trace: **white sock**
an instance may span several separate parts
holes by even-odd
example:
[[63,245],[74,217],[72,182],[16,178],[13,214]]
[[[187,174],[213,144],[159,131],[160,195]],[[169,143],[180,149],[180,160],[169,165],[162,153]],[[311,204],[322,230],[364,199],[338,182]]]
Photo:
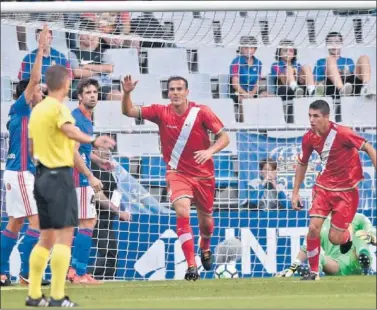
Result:
[[314,85],[308,85],[307,88],[309,94],[315,93],[314,92],[316,88],[316,86]]
[[290,89],[291,88],[294,92],[295,90],[296,89],[298,85],[296,81],[292,81],[289,85]]

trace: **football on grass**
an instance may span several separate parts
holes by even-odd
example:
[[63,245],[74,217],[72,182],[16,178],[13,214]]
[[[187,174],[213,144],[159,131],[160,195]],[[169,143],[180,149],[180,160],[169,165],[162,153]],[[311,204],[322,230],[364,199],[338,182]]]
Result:
[[224,264],[218,266],[215,271],[215,278],[218,279],[238,278],[238,272],[235,266],[230,264]]

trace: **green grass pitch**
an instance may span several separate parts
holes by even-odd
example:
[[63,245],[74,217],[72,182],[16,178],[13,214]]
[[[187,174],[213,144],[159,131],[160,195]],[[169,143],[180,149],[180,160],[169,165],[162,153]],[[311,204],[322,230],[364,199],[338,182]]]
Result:
[[[165,309],[170,308],[268,308],[372,308],[376,309],[376,276],[351,276],[349,277],[324,277],[319,281],[301,282],[299,278],[283,279],[274,278],[264,279],[246,279],[200,280],[196,282],[176,281],[165,281],[149,282],[145,281],[121,282],[109,282],[99,286],[74,286],[68,283],[66,291],[69,296],[82,307],[87,308],[146,308],[150,309],[161,308]],[[1,309],[24,307],[24,302],[27,291],[27,287],[17,286],[1,288]],[[44,292],[48,295],[49,291],[45,288]]]

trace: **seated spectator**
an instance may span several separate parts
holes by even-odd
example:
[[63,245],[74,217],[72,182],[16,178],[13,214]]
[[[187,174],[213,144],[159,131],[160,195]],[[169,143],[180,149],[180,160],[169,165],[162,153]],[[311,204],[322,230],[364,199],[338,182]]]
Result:
[[313,75],[310,66],[300,64],[297,59],[297,49],[293,47],[293,42],[289,40],[282,40],[279,44],[279,46],[276,50],[275,58],[276,60],[271,67],[271,77],[274,85],[276,85],[276,94],[281,97],[284,101],[293,99],[293,97],[300,97],[306,95],[311,96],[315,94],[316,88]]
[[239,118],[238,121],[243,122],[243,116],[242,99],[255,98],[259,96],[265,96],[267,95],[266,91],[260,89],[259,86],[262,68],[262,62],[255,57],[254,55],[257,49],[258,43],[257,39],[252,36],[244,36],[240,38],[239,55],[232,62],[230,66],[230,96],[237,105]]
[[[64,54],[51,47],[52,37],[52,32],[50,29],[48,40],[48,46],[43,50],[42,69],[42,83],[45,83],[45,74],[47,70],[50,66],[57,65],[61,65],[67,67],[70,71],[70,64]],[[22,62],[21,67],[18,74],[18,80],[29,80],[30,78],[32,68],[36,58],[37,50],[39,49],[35,49],[35,50],[25,56]],[[39,34],[43,29],[36,29],[36,40],[39,41]]]
[[[95,78],[99,83],[100,87],[99,100],[120,100],[121,98],[120,85],[112,82],[110,75],[113,71],[113,65],[110,58],[105,49],[101,46],[99,37],[88,34],[79,34],[79,47],[76,49],[71,49],[69,56],[73,73],[75,79],[72,86],[73,91],[72,96],[73,100],[77,98],[76,88],[80,79],[85,78]],[[92,30],[93,23],[80,27],[82,29],[89,26]]]
[[251,205],[256,206],[258,209],[263,210],[290,209],[291,205],[290,199],[288,198],[284,188],[282,184],[278,184],[277,179],[277,162],[270,158],[261,160],[259,164],[260,177],[260,181],[259,186],[252,194],[252,198]]
[[317,83],[325,86],[325,95],[336,97],[347,95],[356,94],[368,94],[368,85],[371,75],[371,70],[369,57],[365,55],[359,57],[356,66],[351,58],[346,58],[341,56],[341,49],[343,42],[343,36],[338,32],[330,32],[326,38],[326,44],[330,55],[326,58],[319,59],[316,63],[313,74]]

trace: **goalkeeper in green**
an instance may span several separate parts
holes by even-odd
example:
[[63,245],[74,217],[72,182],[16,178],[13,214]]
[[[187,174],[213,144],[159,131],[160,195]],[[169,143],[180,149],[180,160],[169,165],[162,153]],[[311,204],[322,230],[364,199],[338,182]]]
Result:
[[[350,227],[352,227],[353,240],[353,245],[351,250],[345,254],[341,254],[339,245],[333,245],[329,240],[328,236],[331,225],[331,221],[330,216],[326,219],[321,230],[320,238],[322,250],[320,256],[320,268],[326,275],[341,276],[360,274],[368,274],[370,269],[371,259],[371,254],[369,248],[369,244],[376,245],[376,230],[372,225],[369,219],[365,216],[363,214],[357,213],[354,218]],[[304,242],[296,259],[289,268],[276,274],[276,277],[290,277],[296,272],[303,276],[304,276],[310,272],[308,268],[301,265],[307,260],[306,240]]]

